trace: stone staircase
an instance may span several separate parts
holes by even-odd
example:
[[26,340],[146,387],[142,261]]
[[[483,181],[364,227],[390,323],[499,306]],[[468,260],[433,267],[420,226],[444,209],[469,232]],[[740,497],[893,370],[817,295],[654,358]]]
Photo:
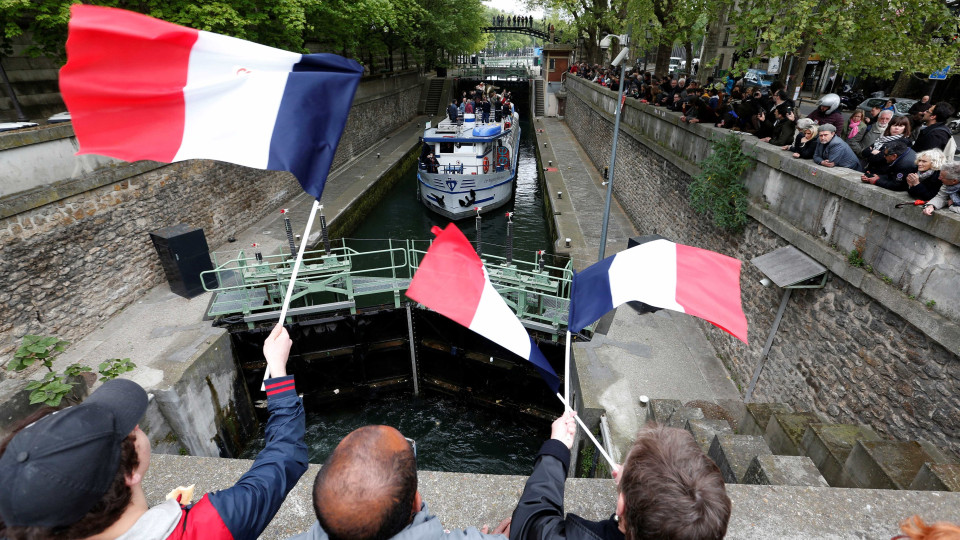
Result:
[[545,103],[546,97],[544,83],[543,79],[538,78],[534,80],[534,111],[535,117],[543,117],[545,114]]
[[434,78],[429,81],[429,85],[424,113],[428,115],[433,116],[440,114],[441,99],[445,80],[444,78]]
[[789,405],[778,403],[744,403],[726,399],[715,403],[699,401],[685,404],[678,400],[652,399],[647,408],[647,421],[688,430],[702,449],[718,465],[727,484],[737,484],[940,491],[960,492],[960,460],[924,441],[896,441],[884,439],[868,426],[828,423],[815,412],[796,411]]

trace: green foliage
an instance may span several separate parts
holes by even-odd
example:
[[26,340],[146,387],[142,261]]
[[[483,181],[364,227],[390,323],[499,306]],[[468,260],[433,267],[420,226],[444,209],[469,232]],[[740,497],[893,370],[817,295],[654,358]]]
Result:
[[860,251],[854,249],[849,252],[847,259],[849,264],[854,267],[859,268],[864,266],[865,262]]
[[75,364],[67,368],[65,374],[60,374],[53,372],[46,373],[44,378],[38,381],[32,381],[24,388],[31,391],[29,398],[30,405],[41,403],[50,406],[55,407],[59,406],[64,396],[71,392],[76,383],[68,381],[69,377],[83,371],[90,371],[90,369]]
[[936,301],[934,300],[930,300],[925,303],[926,307],[931,309],[936,306]]
[[731,133],[721,138],[715,139],[712,144],[712,153],[700,163],[701,173],[695,177],[690,186],[690,202],[695,211],[701,214],[712,214],[714,223],[719,228],[732,231],[741,230],[747,222],[748,195],[743,182],[743,175],[753,162],[742,150],[741,141],[738,135]]
[[14,354],[14,358],[7,364],[6,369],[13,371],[20,371],[32,365],[38,361],[42,362],[47,369],[52,372],[52,362],[59,354],[63,352],[70,343],[55,337],[47,337],[35,335],[25,335],[21,345]]
[[99,364],[98,370],[101,376],[101,381],[105,382],[114,379],[127,372],[131,371],[136,368],[136,364],[132,362],[128,357],[123,359],[112,359]]

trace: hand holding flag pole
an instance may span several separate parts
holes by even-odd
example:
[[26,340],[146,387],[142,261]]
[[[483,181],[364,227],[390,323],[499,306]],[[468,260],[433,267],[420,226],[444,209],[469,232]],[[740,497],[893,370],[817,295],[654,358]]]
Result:
[[582,429],[611,467],[611,471],[616,470],[618,466],[608,454],[603,447],[584,423],[571,407],[569,405],[567,401],[559,393],[555,394],[564,406],[566,411],[573,411],[575,419]]

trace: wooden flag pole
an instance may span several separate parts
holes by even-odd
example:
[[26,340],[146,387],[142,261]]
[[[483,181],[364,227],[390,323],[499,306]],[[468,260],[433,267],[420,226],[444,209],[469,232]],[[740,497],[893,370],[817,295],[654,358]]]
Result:
[[[286,315],[294,288],[295,283],[312,227],[313,222],[318,211],[322,209],[319,200],[315,200],[312,207],[298,251],[287,288],[285,298],[279,316],[278,324],[284,325]],[[269,365],[265,370],[261,391],[265,390],[265,382],[269,377]]]
[[[574,417],[577,422],[611,467],[611,472],[616,470],[617,466],[591,432],[583,422],[578,415],[575,414]],[[566,410],[572,411],[572,410],[566,400],[558,393],[556,395],[564,405]]]

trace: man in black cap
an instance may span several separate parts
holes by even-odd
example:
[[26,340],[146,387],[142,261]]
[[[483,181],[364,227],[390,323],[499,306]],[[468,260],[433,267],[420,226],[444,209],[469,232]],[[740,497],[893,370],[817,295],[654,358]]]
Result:
[[0,443],[0,538],[20,539],[143,539],[192,538],[241,540],[257,538],[277,512],[283,500],[307,468],[307,450],[304,441],[304,410],[295,390],[293,376],[286,376],[286,363],[292,343],[285,329],[278,323],[265,342],[263,350],[272,378],[265,380],[270,415],[265,431],[266,446],[249,469],[232,488],[204,495],[197,503],[183,507],[174,499],[149,509],[141,484],[150,462],[150,441],[137,425],[147,409],[148,397],[143,389],[133,381],[118,379],[106,382],[81,404],[57,411],[45,410],[38,419],[17,430]]

